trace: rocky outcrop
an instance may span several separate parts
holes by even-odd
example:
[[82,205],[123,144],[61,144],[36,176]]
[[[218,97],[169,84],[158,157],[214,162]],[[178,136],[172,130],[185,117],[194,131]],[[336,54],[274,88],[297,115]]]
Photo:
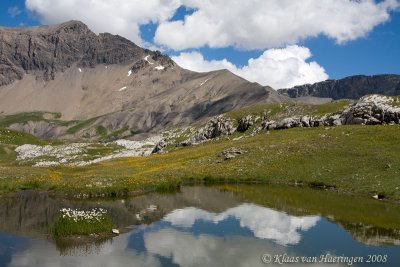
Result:
[[264,121],[262,125],[263,129],[269,130],[276,129],[287,129],[297,127],[317,127],[325,124],[325,119],[327,118],[319,118],[311,116],[295,116],[293,117],[285,118],[280,121],[277,123],[274,121]]
[[238,121],[238,125],[237,130],[239,132],[244,132],[248,130],[254,124],[254,120],[252,116],[250,115],[249,115],[242,118]]
[[400,104],[400,103],[394,103],[395,99],[390,97],[379,95],[370,95],[362,98],[356,103],[346,108],[342,111],[340,115],[340,119],[342,124],[364,124],[368,125],[385,124],[400,124],[400,105],[396,107],[395,104]]
[[197,131],[195,134],[181,144],[185,145],[183,146],[189,146],[198,144],[203,142],[209,139],[212,139],[220,136],[232,134],[235,130],[233,126],[232,122],[222,115],[221,115],[211,119],[206,125],[206,126]]
[[386,75],[381,75],[367,76],[361,75],[348,77],[340,80],[329,80],[313,84],[309,84],[298,86],[288,89],[281,89],[277,91],[286,96],[293,98],[308,97],[308,96],[324,98],[331,98],[335,100],[340,99],[358,99],[369,94],[381,94],[391,96],[395,96],[400,95],[400,75],[392,75],[388,74]]
[[[330,113],[320,117],[309,115],[303,115],[284,118],[278,121],[272,120],[265,117],[261,124],[257,124],[258,117],[254,119],[252,115],[246,116],[239,120],[239,124],[237,128],[237,132],[245,132],[250,126],[254,126],[252,137],[262,130],[279,130],[300,127],[306,128],[324,126],[337,126],[349,124],[361,124],[365,125],[388,124],[400,124],[400,97],[391,97],[379,95],[369,95],[362,98],[355,103],[349,105],[342,110],[335,113]],[[223,116],[218,116],[209,121],[206,126],[198,131],[182,144],[184,145],[195,145],[216,137],[233,133],[232,123]],[[234,157],[235,151],[224,151],[221,155],[229,159]],[[243,135],[232,140],[236,141],[245,136]]]
[[[326,114],[325,116],[318,118],[311,116],[299,116],[286,118],[277,123],[266,120],[262,123],[262,128],[266,130],[277,129],[286,129],[296,127],[316,127],[324,125],[327,126],[337,126],[349,124],[362,124],[366,125],[387,124],[400,124],[400,99],[379,95],[369,95],[364,97],[363,97],[357,102],[346,107],[345,109],[334,114]],[[395,104],[399,105],[397,108]]]

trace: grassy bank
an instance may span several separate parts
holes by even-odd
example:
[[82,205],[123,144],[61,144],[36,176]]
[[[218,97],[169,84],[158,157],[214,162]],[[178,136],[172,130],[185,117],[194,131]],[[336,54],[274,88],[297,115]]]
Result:
[[[125,195],[133,191],[140,192],[153,189],[168,190],[182,183],[240,183],[257,182],[279,184],[300,184],[323,187],[329,187],[370,197],[376,193],[390,199],[400,200],[400,145],[399,138],[400,126],[351,126],[308,128],[299,128],[261,133],[253,137],[245,137],[236,141],[231,140],[239,135],[211,141],[195,147],[180,147],[166,154],[143,157],[111,160],[94,165],[82,167],[64,167],[36,168],[28,166],[22,166],[10,159],[16,155],[0,153],[0,192],[4,193],[27,189],[50,190],[63,192],[76,196],[110,196]],[[218,154],[222,151],[233,146],[248,152],[227,161]]]
[[400,206],[389,203],[361,197],[357,196],[347,196],[339,195],[333,192],[327,192],[323,190],[317,190],[309,188],[289,186],[259,185],[258,186],[248,185],[221,185],[216,187],[225,191],[232,192],[241,197],[244,202],[254,203],[283,211],[296,216],[313,215],[318,214],[336,222],[354,222],[385,229],[396,229],[399,227],[400,215]]

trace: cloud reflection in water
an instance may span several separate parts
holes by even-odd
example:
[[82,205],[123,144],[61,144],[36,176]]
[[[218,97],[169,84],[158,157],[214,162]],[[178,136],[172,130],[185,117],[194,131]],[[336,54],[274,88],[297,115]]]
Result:
[[252,204],[244,204],[237,207],[231,208],[219,214],[209,212],[195,208],[178,209],[170,213],[164,217],[164,220],[169,222],[175,226],[191,227],[198,220],[218,223],[230,217],[233,217],[239,220],[241,227],[250,229],[253,233],[255,237],[263,239],[270,239],[281,245],[293,245],[298,243],[301,239],[300,230],[308,230],[316,225],[320,218],[319,216],[303,216],[301,217],[293,216],[267,208]]

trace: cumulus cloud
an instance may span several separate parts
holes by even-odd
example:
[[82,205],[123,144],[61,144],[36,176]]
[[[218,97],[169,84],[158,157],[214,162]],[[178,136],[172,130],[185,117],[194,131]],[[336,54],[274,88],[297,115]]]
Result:
[[98,33],[103,32],[108,32],[121,35],[139,44],[144,44],[140,36],[140,25],[144,25],[150,23],[156,23],[167,20],[174,15],[175,11],[180,5],[180,0],[119,0],[115,1],[103,0],[88,0],[84,1],[78,0],[71,0],[67,1],[61,0],[26,0],[25,5],[28,10],[37,14],[43,24],[54,24],[64,22],[71,19],[80,20],[87,24],[92,30]]
[[295,45],[280,49],[271,49],[267,50],[259,57],[255,59],[251,58],[246,66],[239,68],[227,60],[205,60],[203,56],[198,52],[181,53],[179,56],[172,57],[173,60],[182,67],[188,69],[195,71],[202,72],[221,69],[227,69],[239,76],[253,82],[257,82],[263,85],[268,85],[276,89],[283,88],[287,88],[302,84],[319,82],[328,79],[328,76],[323,68],[316,62],[306,62],[312,55],[308,48]]
[[[37,15],[43,24],[60,23],[72,19],[81,20],[97,33],[108,32],[126,37],[139,45],[151,48],[171,49],[176,51],[207,46],[217,48],[232,46],[238,49],[251,50],[256,49],[260,50],[267,49],[260,57],[248,60],[248,65],[239,68],[227,60],[205,60],[202,55],[196,52],[183,53],[173,58],[177,63],[188,69],[199,71],[206,71],[220,69],[227,69],[240,76],[251,81],[270,86],[276,89],[290,87],[301,84],[319,82],[329,77],[317,62],[307,62],[312,53],[306,48],[295,45],[280,49],[270,49],[295,44],[304,39],[324,35],[340,44],[364,37],[378,25],[388,21],[391,12],[400,8],[400,0],[306,0],[302,1],[282,0],[143,0],[83,0],[25,0],[26,8]],[[140,26],[153,23],[157,25],[153,44],[141,39]],[[186,15],[183,20],[175,21],[170,20],[181,5],[195,11]]]
[[155,38],[156,42],[176,50],[205,46],[214,47],[224,47],[232,45],[244,49],[262,49],[281,46],[287,44],[293,44],[308,37],[313,37],[323,34],[341,43],[363,37],[376,26],[390,19],[390,11],[398,8],[400,4],[399,0],[387,0],[379,2],[372,0],[306,0],[302,1],[284,0],[234,0],[230,1],[222,0],[181,0],[182,4],[196,10],[193,14],[186,16],[183,21],[165,21],[160,24],[156,32]]
[[[305,0],[301,1],[283,0],[148,0],[118,0],[114,1],[104,0],[88,0],[84,1],[76,0],[25,0],[26,8],[32,12],[36,13],[43,23],[50,24],[58,23],[73,19],[82,20],[90,26],[95,32],[108,32],[126,37],[139,44],[144,43],[140,36],[140,25],[151,23],[159,23],[155,36],[156,43],[177,50],[206,46],[217,47],[235,46],[244,49],[263,49],[282,46],[288,44],[294,44],[298,41],[310,37],[314,37],[323,34],[341,43],[363,37],[376,26],[389,20],[391,11],[398,8],[400,4],[400,0],[386,0],[382,1],[368,0]],[[185,6],[196,11],[191,14],[187,15],[183,21],[171,21],[172,17],[180,6]]]

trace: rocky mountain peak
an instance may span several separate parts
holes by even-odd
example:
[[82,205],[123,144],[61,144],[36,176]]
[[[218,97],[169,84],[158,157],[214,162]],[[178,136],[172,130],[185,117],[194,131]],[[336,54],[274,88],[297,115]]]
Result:
[[88,27],[87,25],[80,21],[75,20],[71,20],[64,23],[62,23],[56,26],[58,29],[57,31],[61,33],[61,32],[79,34],[86,34],[91,31]]
[[140,59],[147,52],[123,37],[110,34],[102,34],[96,35],[82,22],[73,20],[61,24],[50,26],[44,26],[25,28],[0,28],[0,86],[10,84],[16,80],[20,80],[27,73],[35,74],[39,78],[46,80],[54,79],[58,72],[62,72],[74,65],[81,67],[94,67],[99,64],[121,64],[130,63]]

